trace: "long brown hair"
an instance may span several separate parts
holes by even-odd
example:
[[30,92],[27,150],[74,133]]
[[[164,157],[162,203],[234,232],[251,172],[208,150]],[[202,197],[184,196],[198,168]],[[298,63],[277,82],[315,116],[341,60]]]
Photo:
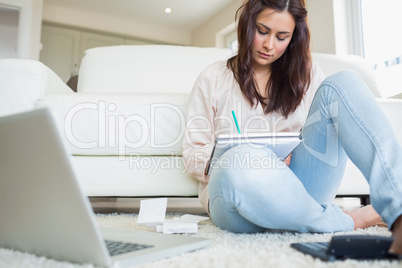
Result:
[[[311,76],[311,71],[310,36],[307,21],[307,11],[305,8],[304,0],[248,0],[239,8],[236,14],[236,21],[239,16],[237,33],[239,47],[238,54],[227,61],[227,66],[233,71],[235,78],[239,84],[242,92],[251,105],[256,105],[260,102],[263,106],[265,114],[275,111],[280,113],[286,117],[291,113],[295,111],[310,84]],[[271,74],[267,85],[268,99],[262,97],[257,90],[254,75],[253,59],[251,53],[253,42],[256,32],[256,20],[259,13],[268,8],[278,11],[288,11],[293,17],[295,21],[295,27],[292,38],[284,54],[271,65]]]

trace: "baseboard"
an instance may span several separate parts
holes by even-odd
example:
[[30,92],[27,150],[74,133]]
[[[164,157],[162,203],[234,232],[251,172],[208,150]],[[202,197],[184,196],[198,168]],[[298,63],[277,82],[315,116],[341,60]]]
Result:
[[[146,199],[150,199],[150,197],[137,198],[127,197],[89,197],[90,202],[93,210],[96,213],[138,213],[140,208],[140,201]],[[181,213],[202,214],[206,213],[206,212],[201,205],[197,197],[168,197],[167,212],[170,213]]]
[[[140,201],[145,199],[149,199],[152,197],[138,197],[134,198],[130,197],[89,197],[92,208],[95,213],[138,213],[140,208]],[[205,214],[206,212],[200,203],[197,197],[168,197],[168,201],[167,210],[168,213],[180,213],[201,214]],[[334,201],[334,203],[342,208],[354,208],[362,206],[361,199],[363,196],[356,197],[342,196],[338,196]],[[157,198],[156,196],[151,198]]]

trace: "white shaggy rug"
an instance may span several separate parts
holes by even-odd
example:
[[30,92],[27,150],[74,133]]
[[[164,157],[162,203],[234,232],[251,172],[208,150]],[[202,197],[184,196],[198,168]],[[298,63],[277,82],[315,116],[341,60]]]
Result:
[[[330,267],[334,268],[387,267],[402,267],[402,261],[360,261],[350,260],[328,263],[305,255],[291,248],[290,244],[296,242],[327,241],[331,239],[332,234],[311,234],[289,233],[265,233],[248,235],[244,234],[235,234],[221,230],[213,225],[211,220],[200,223],[197,236],[211,239],[212,243],[209,247],[193,252],[137,266],[143,268],[165,268],[170,267],[174,268],[203,267],[242,267],[282,267],[287,268],[298,267]],[[53,260],[7,249],[0,249],[0,267],[20,267],[37,268],[41,267],[58,268],[64,268],[95,267],[92,265],[77,265]],[[97,214],[96,219],[100,226],[147,230],[152,231],[144,227],[136,225],[137,214]],[[375,227],[349,232],[336,234],[364,234],[390,236],[392,234],[385,228]],[[178,215],[169,214],[167,218],[171,218]]]

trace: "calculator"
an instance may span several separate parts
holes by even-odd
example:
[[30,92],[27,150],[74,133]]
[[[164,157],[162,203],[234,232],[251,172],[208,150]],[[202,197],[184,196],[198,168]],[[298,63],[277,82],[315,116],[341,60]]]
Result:
[[333,236],[330,242],[315,242],[295,243],[291,244],[291,247],[306,254],[307,254],[325,261],[331,261],[347,259],[358,259],[362,260],[367,259],[399,259],[398,255],[392,254],[388,252],[390,246],[393,241],[392,237],[361,235],[341,235],[339,236]]

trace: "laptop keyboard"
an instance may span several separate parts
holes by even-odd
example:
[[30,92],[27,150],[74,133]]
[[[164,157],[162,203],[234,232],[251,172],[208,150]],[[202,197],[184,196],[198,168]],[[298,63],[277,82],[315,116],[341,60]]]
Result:
[[144,249],[148,248],[153,247],[152,245],[148,245],[142,244],[133,243],[117,241],[105,240],[106,245],[110,255],[113,256],[127,253]]
[[311,243],[304,243],[303,246],[308,249],[310,250],[317,251],[326,251],[329,245],[329,242],[313,242]]

